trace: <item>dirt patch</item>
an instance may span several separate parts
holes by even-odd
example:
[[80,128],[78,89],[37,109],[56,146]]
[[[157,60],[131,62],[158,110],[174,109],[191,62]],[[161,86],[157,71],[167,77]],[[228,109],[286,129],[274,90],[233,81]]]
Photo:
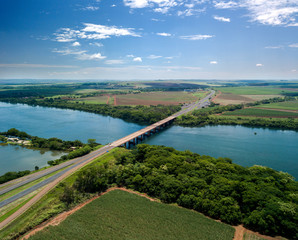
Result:
[[25,240],[32,236],[36,233],[40,231],[49,226],[57,226],[69,216],[71,215],[88,204],[101,196],[102,196],[111,191],[116,190],[120,190],[135,194],[146,198],[150,200],[151,201],[159,201],[157,200],[152,198],[147,195],[147,194],[135,192],[135,191],[124,188],[114,187],[107,190],[107,191],[100,194],[99,195],[92,198],[70,210],[62,213],[52,219],[49,220],[41,224],[36,227],[23,237],[22,236],[21,240]]
[[218,91],[218,94],[211,100],[212,102],[218,98],[222,93],[221,91]]
[[114,100],[114,106],[117,106],[117,100],[116,95],[113,96]]
[[109,94],[107,100],[106,104],[109,104],[110,95],[109,97]]
[[235,230],[235,232],[233,240],[242,240],[244,235],[245,228],[241,225],[237,226],[234,226]]
[[222,105],[237,104],[247,103],[255,101],[252,98],[246,97],[239,95],[224,93],[221,94],[221,95],[217,97],[214,101],[216,103],[218,103]]

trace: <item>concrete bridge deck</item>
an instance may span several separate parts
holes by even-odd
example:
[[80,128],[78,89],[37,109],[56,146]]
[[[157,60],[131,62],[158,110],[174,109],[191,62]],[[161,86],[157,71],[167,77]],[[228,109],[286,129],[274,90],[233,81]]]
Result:
[[117,147],[125,144],[131,141],[136,141],[135,139],[139,138],[143,139],[143,136],[148,135],[150,135],[151,131],[155,131],[160,128],[166,126],[166,125],[171,123],[176,117],[177,116],[171,116],[144,128],[127,136],[115,141],[114,142],[110,144],[110,146],[115,147]]

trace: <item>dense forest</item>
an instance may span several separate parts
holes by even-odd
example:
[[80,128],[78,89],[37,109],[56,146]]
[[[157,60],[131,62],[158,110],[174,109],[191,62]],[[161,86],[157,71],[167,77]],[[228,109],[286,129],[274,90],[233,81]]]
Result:
[[219,219],[230,224],[243,224],[248,228],[268,235],[280,235],[294,239],[298,239],[297,231],[298,227],[298,203],[297,199],[298,189],[298,184],[291,175],[262,166],[244,167],[234,164],[227,158],[216,158],[204,156],[188,151],[178,151],[172,148],[160,146],[152,146],[144,144],[140,144],[133,150],[120,154],[115,155],[115,161],[99,166],[92,166],[80,172],[73,186],[65,190],[61,199],[68,204],[76,200],[78,194],[100,192],[114,185],[122,186],[146,193],[161,200],[166,203],[176,203],[181,206],[201,212],[215,219]]
[[22,103],[35,106],[37,105],[41,106],[50,107],[62,108],[69,109],[78,110],[100,114],[113,117],[122,119],[128,121],[143,124],[149,124],[154,123],[167,117],[175,113],[182,108],[179,106],[165,106],[161,105],[155,106],[140,106],[142,105],[134,106],[113,106],[105,104],[88,104],[76,102],[70,102],[66,100],[60,99],[46,98],[42,99],[28,98],[5,98],[0,100],[1,101],[12,103]]

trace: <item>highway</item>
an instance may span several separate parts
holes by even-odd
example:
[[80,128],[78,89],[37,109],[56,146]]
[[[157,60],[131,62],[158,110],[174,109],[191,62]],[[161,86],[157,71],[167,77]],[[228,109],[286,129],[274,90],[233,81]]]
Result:
[[30,175],[26,176],[20,181],[13,180],[11,182],[0,185],[0,187],[7,186],[7,187],[1,190],[0,195],[10,191],[25,184],[33,181],[49,174],[67,167],[67,168],[54,175],[27,189],[1,202],[0,203],[0,208],[1,208],[14,201],[34,191],[43,187],[43,189],[38,193],[28,202],[22,207],[13,214],[0,223],[0,230],[5,226],[23,213],[31,206],[54,187],[61,181],[85,165],[98,157],[115,148],[121,145],[166,123],[173,120],[177,117],[184,114],[196,109],[208,106],[210,104],[209,99],[216,93],[212,89],[211,92],[204,98],[197,102],[192,103],[180,111],[167,118],[162,120],[125,137],[115,141],[114,142],[88,154],[84,156],[58,165]]

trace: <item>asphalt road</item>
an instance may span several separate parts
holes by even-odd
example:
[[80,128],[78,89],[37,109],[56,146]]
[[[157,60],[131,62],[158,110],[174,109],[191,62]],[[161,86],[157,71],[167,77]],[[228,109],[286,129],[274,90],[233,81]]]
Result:
[[[41,182],[40,182],[29,188],[5,200],[0,202],[0,208],[1,208],[10,203],[44,186],[53,181],[61,176],[65,173],[83,163],[95,158],[103,153],[104,153],[114,148],[107,145],[89,154],[82,157],[76,159],[69,164],[74,164],[69,167],[50,177]],[[34,176],[33,178],[26,181],[27,183],[35,180],[41,177],[38,176]],[[53,171],[56,171],[65,167],[64,165],[60,166],[61,164],[59,166],[61,167],[57,168]],[[43,176],[44,176],[50,173],[44,173]],[[20,184],[15,184],[18,185]]]
[[[61,164],[51,168],[42,171],[32,175],[26,176],[26,180],[19,182],[8,187],[0,191],[0,195],[11,190],[42,177],[66,167],[69,166],[69,167],[37,184],[1,202],[0,203],[0,208],[1,208],[14,201],[36,190],[45,186],[46,187],[22,207],[17,211],[9,217],[0,223],[0,229],[12,221],[23,213],[62,180],[73,173],[75,171],[94,159],[100,156],[116,147],[118,145],[112,143],[103,147],[84,156]],[[172,117],[177,117],[181,115],[189,112],[195,109],[204,107],[209,105],[210,103],[209,99],[215,94],[215,91],[211,90],[211,93],[201,100],[190,105],[185,108],[177,113],[172,115]],[[114,143],[120,141],[118,140],[114,142]]]

